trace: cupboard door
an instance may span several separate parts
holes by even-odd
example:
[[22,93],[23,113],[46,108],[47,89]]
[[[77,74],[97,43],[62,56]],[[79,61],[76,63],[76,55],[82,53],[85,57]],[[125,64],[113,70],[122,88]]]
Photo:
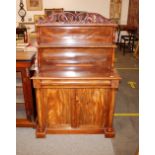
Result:
[[46,123],[48,128],[60,128],[71,127],[71,103],[74,102],[75,98],[74,97],[74,90],[72,89],[44,89],[43,94],[43,100],[46,108],[45,111],[47,111],[46,120],[47,121]]
[[108,97],[109,93],[107,92],[110,90],[106,89],[77,89],[76,91],[76,95],[77,113],[77,123],[79,128],[103,128],[106,122],[107,111]]

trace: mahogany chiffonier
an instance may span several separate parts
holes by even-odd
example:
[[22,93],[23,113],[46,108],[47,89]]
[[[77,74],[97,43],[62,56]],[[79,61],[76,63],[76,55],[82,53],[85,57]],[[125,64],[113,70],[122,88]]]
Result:
[[16,126],[19,127],[34,127],[34,115],[35,117],[34,111],[34,107],[32,89],[33,88],[32,86],[30,69],[34,62],[35,56],[35,52],[28,52],[18,51],[20,52],[16,52]]
[[116,25],[109,20],[98,14],[85,12],[71,12],[56,13],[46,19],[39,22],[37,26],[38,40],[38,70],[32,78],[36,94],[37,110],[38,117],[37,121],[36,137],[44,137],[48,133],[104,133],[106,137],[114,137],[113,121],[113,117],[115,102],[115,94],[119,84],[120,77],[114,69],[114,54],[116,46],[114,44]]

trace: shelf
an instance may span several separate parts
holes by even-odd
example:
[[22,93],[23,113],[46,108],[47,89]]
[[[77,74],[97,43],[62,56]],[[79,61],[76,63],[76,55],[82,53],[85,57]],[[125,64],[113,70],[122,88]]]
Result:
[[24,102],[23,104],[16,104],[16,118],[19,118],[17,119],[22,118],[26,118],[25,106]]
[[19,104],[24,103],[24,98],[22,94],[16,94],[16,103]]
[[82,44],[78,43],[64,43],[66,44],[61,43],[57,44],[51,43],[41,43],[37,46],[40,48],[48,48],[46,47],[51,48],[66,48],[64,47],[71,48],[75,48],[73,47],[80,48],[116,48],[116,45],[112,43],[104,43],[100,42],[102,43],[86,43]]
[[19,22],[19,24],[32,25],[36,24],[34,23],[36,22]]
[[22,87],[22,79],[17,77],[16,80],[16,87]]

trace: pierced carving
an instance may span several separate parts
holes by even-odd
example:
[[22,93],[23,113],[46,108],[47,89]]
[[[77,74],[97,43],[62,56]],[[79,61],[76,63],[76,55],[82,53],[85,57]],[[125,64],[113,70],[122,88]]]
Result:
[[96,13],[83,12],[79,12],[67,11],[69,12],[65,11],[67,12],[52,13],[49,17],[48,15],[45,19],[40,19],[38,22],[38,24],[52,23],[56,23],[73,24],[95,24],[110,23],[108,24],[112,23],[112,21],[106,18],[101,15]]

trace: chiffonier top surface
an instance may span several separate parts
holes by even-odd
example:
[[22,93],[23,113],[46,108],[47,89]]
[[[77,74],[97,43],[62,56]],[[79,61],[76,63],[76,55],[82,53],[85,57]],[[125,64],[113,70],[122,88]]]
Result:
[[56,43],[58,44],[54,43],[40,43],[38,46],[38,48],[66,48],[64,47],[69,48],[75,48],[73,47],[78,48],[116,48],[116,45],[111,43],[99,43],[101,42],[97,43],[68,43],[64,42],[66,43]]
[[31,67],[31,66],[33,63],[35,59],[36,52],[30,52],[18,51],[20,52],[16,52],[16,69],[19,68],[17,69],[22,68],[24,68]]
[[37,52],[30,52],[18,51],[20,52],[16,52],[16,61],[31,61],[34,57],[36,53]]
[[34,76],[33,75],[33,79],[121,79],[116,70],[115,69],[111,70],[107,70],[100,68],[95,68],[87,66],[77,67],[73,66],[65,67],[58,67],[52,66],[49,68],[44,68],[46,69],[39,71],[41,72],[36,72]]

